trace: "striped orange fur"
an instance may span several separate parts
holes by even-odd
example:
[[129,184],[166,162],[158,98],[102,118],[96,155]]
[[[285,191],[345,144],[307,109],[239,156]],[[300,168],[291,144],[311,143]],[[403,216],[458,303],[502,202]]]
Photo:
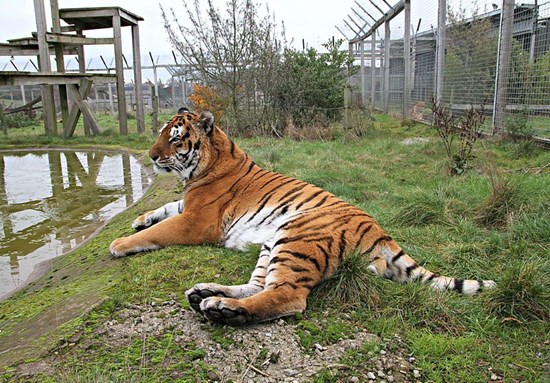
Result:
[[132,235],[115,240],[110,246],[111,255],[118,257],[173,245],[215,244],[241,250],[252,244],[261,244],[261,249],[257,264],[248,283],[236,286],[227,286],[211,283],[199,283],[186,292],[191,307],[213,321],[236,325],[268,320],[303,311],[310,291],[321,281],[333,275],[344,258],[353,252],[359,252],[370,260],[369,271],[400,282],[421,281],[438,290],[454,290],[466,294],[475,294],[484,288],[496,286],[494,281],[464,280],[438,275],[419,265],[379,226],[371,216],[319,187],[261,168],[221,130],[214,126],[212,114],[208,112],[197,114],[183,111],[164,126],[149,153],[159,171],[173,171],[185,183],[183,199],[163,206],[138,217],[131,225],[138,231]]

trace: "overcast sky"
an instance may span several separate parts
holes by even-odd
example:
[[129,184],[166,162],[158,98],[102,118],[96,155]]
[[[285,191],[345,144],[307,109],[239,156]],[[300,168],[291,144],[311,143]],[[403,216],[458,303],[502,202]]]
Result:
[[[351,12],[352,7],[362,13],[353,0],[255,0],[263,4],[267,2],[279,25],[284,22],[287,40],[294,40],[293,47],[302,48],[302,38],[309,47],[321,48],[321,44],[332,37],[341,38],[342,36],[335,27],[345,28],[344,20],[350,13],[360,23],[360,19]],[[158,0],[59,0],[59,8],[119,6],[144,18],[140,25],[140,29],[142,61],[146,61],[150,51],[159,62],[170,61],[172,48],[165,34]],[[36,28],[33,4],[33,0],[0,0],[0,41],[4,42],[9,39],[29,36]],[[413,0],[413,8],[412,24],[416,27],[418,20],[422,19],[422,30],[429,29],[434,22],[437,11],[437,0]],[[95,60],[100,63],[100,54],[109,62],[113,56],[113,48],[108,46],[87,46],[86,51],[87,61]],[[132,57],[130,28],[123,28],[123,50],[128,60]],[[182,14],[182,21],[186,21],[181,0],[162,0],[163,8],[168,9],[173,8]],[[378,18],[381,14],[366,0],[357,0],[371,15]],[[13,67],[5,65],[9,58],[0,58],[0,70],[13,70]],[[28,62],[28,58],[17,58],[16,63],[21,71]],[[107,31],[87,32],[87,36],[109,36]],[[49,11],[49,0],[45,0],[48,26],[51,29],[51,17]],[[392,27],[392,34],[400,32],[401,26],[397,24]],[[382,0],[374,0],[384,10],[388,9]],[[224,5],[227,0],[212,0],[216,4]],[[480,5],[491,3],[487,0],[479,0]],[[386,0],[391,4],[398,0]],[[265,14],[265,5],[260,11]],[[352,38],[353,33],[345,32]],[[448,0],[457,4],[458,0]],[[370,18],[363,13],[364,18]],[[205,4],[206,0],[199,0]]]

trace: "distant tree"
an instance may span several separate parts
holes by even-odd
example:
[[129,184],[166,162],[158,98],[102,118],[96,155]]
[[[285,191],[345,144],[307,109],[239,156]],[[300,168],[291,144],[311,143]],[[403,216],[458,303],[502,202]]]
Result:
[[[182,0],[184,12],[178,12],[171,8],[169,17],[161,4],[162,14],[169,39],[176,50],[180,52],[186,64],[199,73],[203,81],[218,92],[226,101],[227,109],[225,114],[226,122],[231,126],[241,126],[260,121],[267,109],[264,94],[275,79],[276,69],[280,61],[280,51],[283,47],[284,33],[279,33],[274,18],[268,13],[264,16],[259,15],[258,6],[251,0],[228,0],[223,10],[216,8],[211,0],[207,2],[206,9],[202,9],[199,0]],[[241,120],[251,112],[259,118],[252,122]]]
[[351,66],[353,59],[346,50],[340,50],[343,40],[330,40],[322,46],[328,51],[322,54],[312,47],[304,52],[291,49],[286,50],[283,62],[279,68],[278,81],[274,89],[274,103],[279,111],[283,111],[283,115],[292,118],[292,122],[298,126],[304,126],[317,118],[329,122],[341,118],[344,104],[344,88],[347,82],[347,69]]

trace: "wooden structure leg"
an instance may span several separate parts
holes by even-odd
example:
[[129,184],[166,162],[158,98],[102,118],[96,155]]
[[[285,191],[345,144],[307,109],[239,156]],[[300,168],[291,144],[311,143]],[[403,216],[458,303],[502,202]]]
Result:
[[141,57],[139,39],[139,27],[137,24],[132,26],[133,57],[134,82],[135,86],[136,107],[136,111],[137,129],[140,134],[145,132],[144,110],[143,101],[142,82],[141,61]]
[[125,94],[123,60],[122,56],[121,23],[120,14],[113,15],[113,22],[114,43],[115,63],[117,79],[118,116],[119,114],[120,134],[123,135],[128,135],[127,116]]
[[84,115],[84,120],[87,120],[93,134],[100,134],[101,131],[86,100],[92,86],[92,81],[88,79],[84,79],[79,87],[70,83],[68,86],[68,90],[71,97],[74,101],[69,113],[69,117],[65,128],[64,129],[64,137],[67,138],[71,137],[74,133],[77,123],[81,113]]

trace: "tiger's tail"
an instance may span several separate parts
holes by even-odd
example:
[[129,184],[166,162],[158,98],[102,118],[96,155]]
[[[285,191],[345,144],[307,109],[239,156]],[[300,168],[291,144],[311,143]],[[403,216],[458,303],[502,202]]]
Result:
[[483,289],[487,289],[496,287],[496,282],[491,280],[476,280],[462,279],[438,275],[421,266],[411,257],[394,241],[388,237],[387,239],[380,241],[376,247],[371,251],[371,263],[368,269],[376,274],[382,275],[387,278],[405,283],[417,281],[428,284],[433,288],[439,291],[449,290],[453,290],[466,295],[474,295],[480,293]]

